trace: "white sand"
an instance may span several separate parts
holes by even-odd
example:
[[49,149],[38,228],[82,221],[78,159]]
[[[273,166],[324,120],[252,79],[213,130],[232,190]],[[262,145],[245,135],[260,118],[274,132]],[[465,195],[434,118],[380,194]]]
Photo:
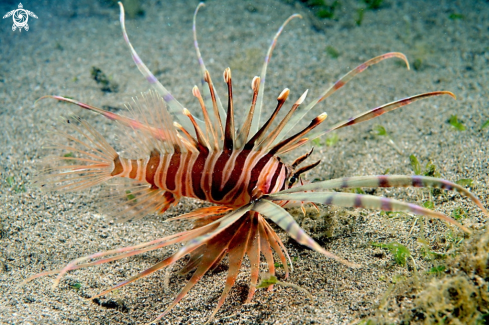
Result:
[[[10,19],[0,20],[0,275],[0,324],[142,324],[151,320],[166,308],[186,280],[172,274],[169,291],[165,291],[164,271],[157,273],[125,288],[101,301],[116,301],[128,308],[123,311],[102,307],[85,299],[158,262],[165,252],[147,254],[108,265],[68,273],[58,288],[51,290],[52,276],[34,280],[22,288],[16,286],[29,275],[62,267],[73,259],[96,252],[144,242],[189,226],[162,224],[162,217],[150,217],[127,224],[107,223],[92,205],[91,193],[46,194],[31,186],[31,178],[36,172],[34,165],[45,153],[40,149],[58,117],[73,112],[86,119],[113,142],[117,131],[109,121],[71,106],[46,99],[35,106],[33,101],[46,94],[69,96],[96,106],[108,105],[120,107],[133,96],[149,88],[135,67],[121,35],[117,8],[105,8],[85,2],[24,3],[25,9],[35,12],[39,19],[29,18],[30,31],[13,33]],[[318,147],[310,161],[322,159],[322,164],[308,175],[309,180],[384,173],[412,175],[408,156],[413,153],[425,164],[429,159],[438,166],[443,178],[453,181],[471,177],[475,183],[471,189],[488,206],[488,128],[480,132],[480,125],[489,118],[488,100],[489,78],[489,3],[482,1],[386,1],[386,6],[378,11],[366,11],[361,27],[355,25],[355,10],[361,6],[355,1],[344,1],[336,21],[327,21],[324,33],[313,30],[309,19],[293,20],[280,38],[271,63],[267,80],[266,115],[275,107],[275,97],[286,87],[291,89],[291,102],[307,88],[312,99],[339,77],[367,59],[389,51],[404,52],[412,64],[415,58],[422,58],[422,69],[408,71],[393,58],[369,69],[334,96],[314,109],[305,122],[323,111],[328,111],[330,125],[370,108],[411,95],[433,90],[451,90],[459,97],[455,102],[447,96],[424,100],[366,123],[337,132],[340,140],[334,147]],[[420,257],[419,226],[411,215],[389,220],[373,211],[338,210],[334,237],[320,242],[325,248],[363,267],[350,269],[313,252],[299,248],[280,231],[291,256],[298,258],[289,281],[307,289],[315,298],[311,301],[293,288],[278,287],[272,292],[258,291],[251,305],[241,306],[246,296],[249,269],[245,266],[231,295],[217,316],[216,322],[224,324],[342,324],[375,314],[380,300],[394,275],[412,275],[408,268],[395,265],[390,254],[372,246],[368,242],[400,242],[410,249],[421,272],[432,266]],[[223,99],[222,71],[228,66],[232,68],[237,110],[247,109],[251,99],[250,80],[257,74],[272,36],[287,17],[296,12],[305,14],[302,7],[267,0],[259,3],[248,1],[209,1],[198,17],[199,39],[203,56]],[[159,70],[158,78],[189,110],[198,111],[198,104],[191,94],[192,85],[200,83],[191,34],[192,15],[197,2],[176,2],[143,1],[146,17],[127,21],[128,33],[140,56],[153,71]],[[215,306],[225,279],[226,266],[204,278],[161,324],[203,323]],[[436,200],[436,210],[449,214],[459,205],[470,212],[464,224],[475,230],[485,228],[485,220],[475,205],[450,193],[447,200]],[[441,252],[447,249],[447,226],[438,221],[428,221],[424,230],[433,248]],[[90,76],[91,66],[97,66],[119,83],[119,93],[102,93]],[[375,191],[422,204],[423,191],[408,189],[392,191]],[[383,137],[371,136],[372,127],[379,124],[385,127],[404,154],[397,153]],[[455,130],[446,122],[453,113],[468,129],[462,132]],[[187,202],[174,211],[173,215],[194,209],[199,203]],[[17,194],[7,181],[14,177],[15,186],[25,185],[26,192]],[[324,51],[328,44],[342,54],[335,60]],[[451,12],[465,15],[463,20],[449,20]],[[2,14],[16,8],[15,4],[0,6]],[[408,298],[400,300],[400,308],[412,308]],[[76,283],[82,283],[80,291],[70,287]],[[316,235],[325,228],[319,225]]]

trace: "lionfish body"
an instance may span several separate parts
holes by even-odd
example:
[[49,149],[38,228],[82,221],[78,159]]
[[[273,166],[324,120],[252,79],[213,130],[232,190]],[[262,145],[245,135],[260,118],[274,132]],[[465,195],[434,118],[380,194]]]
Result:
[[237,150],[229,153],[222,151],[211,152],[205,151],[197,153],[185,153],[161,154],[155,149],[146,159],[126,159],[118,156],[115,160],[114,169],[110,174],[115,177],[125,177],[150,184],[153,190],[160,190],[165,192],[164,196],[169,202],[176,203],[182,197],[188,197],[202,200],[212,203],[235,208],[249,203],[258,193],[265,194],[274,193],[285,188],[285,182],[289,177],[289,168],[275,156],[247,150]]
[[369,60],[347,74],[305,107],[301,106],[307,96],[307,91],[299,97],[276,127],[270,127],[289,96],[289,90],[285,89],[278,97],[276,108],[265,123],[260,126],[259,118],[261,111],[266,70],[278,37],[287,23],[298,15],[290,16],[276,34],[268,51],[260,77],[255,77],[252,82],[253,97],[248,115],[240,128],[235,127],[231,72],[229,68],[224,71],[224,79],[228,89],[228,109],[224,110],[201,57],[196,38],[195,19],[198,10],[203,4],[198,6],[194,16],[194,39],[205,86],[203,97],[197,85],[192,90],[202,109],[203,121],[199,120],[180,104],[146,67],[130,43],[124,25],[124,10],[120,3],[123,35],[138,68],[155,89],[134,99],[128,110],[143,115],[141,120],[116,114],[70,99],[58,96],[48,96],[98,113],[131,129],[135,140],[144,153],[136,159],[125,158],[118,154],[99,133],[82,120],[68,121],[68,125],[78,133],[78,137],[59,131],[71,144],[57,147],[75,154],[56,158],[37,182],[42,186],[71,191],[85,189],[115,179],[128,179],[129,184],[114,192],[113,186],[108,192],[111,202],[118,198],[125,203],[106,208],[106,213],[123,220],[141,217],[150,213],[162,213],[185,197],[203,200],[214,204],[169,220],[194,220],[193,229],[134,246],[111,250],[76,259],[62,269],[34,275],[25,281],[49,274],[58,274],[54,285],[58,284],[63,275],[71,270],[106,263],[175,244],[184,243],[175,253],[146,270],[93,297],[99,297],[177,262],[185,256],[190,256],[180,273],[193,272],[192,276],[171,304],[154,321],[162,318],[176,305],[207,271],[218,264],[227,254],[229,268],[224,290],[211,319],[222,305],[236,279],[245,254],[251,264],[250,286],[247,302],[251,300],[255,292],[260,270],[260,259],[263,254],[270,274],[275,274],[273,251],[278,255],[288,276],[291,263],[284,245],[268,221],[273,221],[299,243],[349,266],[353,264],[325,250],[303,231],[291,215],[283,208],[289,203],[312,203],[410,212],[444,220],[468,232],[467,228],[443,214],[416,205],[381,197],[333,191],[333,189],[367,187],[435,187],[457,191],[471,200],[487,214],[481,202],[465,188],[445,180],[419,176],[369,176],[334,179],[300,186],[302,174],[317,166],[319,162],[302,167],[298,167],[311,153],[303,155],[289,165],[281,162],[281,156],[328,132],[371,119],[422,98],[453,93],[442,91],[421,94],[380,106],[328,128],[323,128],[311,135],[311,131],[320,125],[327,118],[324,113],[316,117],[303,129],[294,133],[293,128],[310,109],[339,89],[355,76],[370,66],[388,58],[396,57],[408,62],[402,53],[391,52]]

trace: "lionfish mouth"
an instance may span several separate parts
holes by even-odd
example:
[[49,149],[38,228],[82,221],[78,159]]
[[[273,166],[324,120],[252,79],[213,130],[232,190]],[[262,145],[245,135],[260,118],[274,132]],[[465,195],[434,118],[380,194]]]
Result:
[[[46,96],[96,112],[131,129],[140,141],[140,147],[147,149],[146,158],[134,160],[121,157],[104,138],[87,123],[79,119],[67,120],[68,125],[80,136],[75,137],[63,132],[58,134],[70,140],[71,145],[62,147],[77,155],[53,158],[36,183],[44,187],[64,191],[82,190],[116,178],[134,181],[130,187],[122,187],[118,194],[108,193],[108,200],[121,199],[126,203],[110,207],[106,213],[122,220],[138,218],[151,213],[163,213],[185,196],[201,199],[217,205],[202,208],[168,220],[190,220],[195,223],[192,229],[137,245],[107,251],[76,259],[61,269],[30,276],[25,282],[42,276],[58,274],[52,286],[57,286],[63,276],[69,271],[106,263],[176,244],[185,244],[173,254],[153,266],[90,298],[95,299],[175,263],[189,255],[181,274],[194,273],[167,309],[151,322],[157,321],[165,316],[209,270],[217,266],[227,255],[229,267],[223,292],[210,318],[211,320],[223,304],[236,280],[245,255],[250,263],[250,285],[246,302],[250,302],[258,286],[261,254],[264,258],[270,275],[275,276],[274,252],[279,257],[287,279],[292,263],[284,245],[269,223],[273,222],[300,244],[348,266],[356,265],[325,250],[306,233],[283,207],[290,202],[321,204],[374,209],[389,211],[404,211],[443,220],[469,232],[467,228],[444,214],[415,205],[387,198],[347,192],[333,192],[334,189],[369,187],[428,187],[456,191],[468,198],[489,215],[480,200],[462,186],[437,178],[418,176],[387,175],[355,177],[335,179],[303,185],[301,175],[318,165],[320,161],[298,169],[312,151],[296,159],[290,166],[282,163],[279,156],[289,152],[326,133],[369,120],[418,100],[439,95],[455,96],[449,91],[435,91],[412,96],[377,107],[327,128],[321,126],[327,115],[323,113],[316,117],[303,130],[286,137],[313,107],[337,91],[358,74],[375,64],[389,58],[399,58],[409,65],[405,55],[397,52],[387,53],[366,61],[348,73],[304,107],[300,107],[306,99],[307,91],[302,94],[282,120],[272,130],[271,125],[290,94],[287,88],[278,95],[276,108],[266,122],[260,127],[260,121],[267,68],[278,38],[284,28],[292,19],[300,17],[296,14],[289,17],[278,30],[267,52],[260,77],[255,77],[252,82],[253,97],[249,113],[240,128],[235,128],[231,71],[228,67],[224,73],[224,80],[228,87],[228,110],[224,110],[214,87],[199,50],[196,32],[196,15],[203,2],[196,7],[193,22],[194,43],[205,86],[203,97],[197,85],[192,90],[199,103],[205,120],[199,120],[180,104],[149,70],[131,45],[125,27],[123,6],[119,1],[122,32],[136,65],[155,90],[134,99],[132,110],[144,114],[142,121],[120,115],[61,96]],[[273,284],[269,282],[268,290],[272,290]]]

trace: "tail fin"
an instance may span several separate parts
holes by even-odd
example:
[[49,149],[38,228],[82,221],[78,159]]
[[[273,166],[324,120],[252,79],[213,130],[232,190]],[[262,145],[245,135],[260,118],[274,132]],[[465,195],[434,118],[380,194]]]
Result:
[[77,132],[79,136],[74,136],[65,132],[58,130],[55,133],[59,139],[66,138],[69,143],[52,143],[46,148],[56,149],[65,153],[61,156],[52,156],[45,158],[42,162],[43,167],[42,172],[35,180],[36,184],[45,190],[66,191],[77,191],[89,188],[102,183],[112,178],[111,174],[114,168],[114,159],[118,157],[117,152],[109,145],[105,139],[86,122],[76,117],[65,120],[69,128]]

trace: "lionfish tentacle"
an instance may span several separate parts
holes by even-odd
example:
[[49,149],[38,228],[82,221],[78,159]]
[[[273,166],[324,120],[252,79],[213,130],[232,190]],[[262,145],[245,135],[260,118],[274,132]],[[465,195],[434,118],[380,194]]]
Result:
[[[213,108],[214,115],[218,117],[215,119],[217,119],[221,136],[220,137],[221,140],[224,140],[224,131],[223,124],[224,124],[227,117],[222,107],[222,104],[219,99],[216,92],[212,82],[212,80],[210,76],[210,73],[206,70],[204,73],[204,81],[208,84],[208,88],[207,89],[209,90]],[[220,113],[221,109],[224,112]]]
[[111,292],[115,290],[125,286],[136,281],[137,280],[147,276],[159,270],[160,270],[169,265],[168,259],[164,259],[166,260],[159,262],[156,264],[134,276],[119,283],[107,289],[100,293],[88,298],[89,300],[93,300],[106,295]]
[[211,206],[213,207],[208,207],[200,208],[196,210],[190,212],[176,217],[166,219],[165,222],[180,220],[186,220],[199,219],[206,218],[214,216],[219,216],[229,212],[234,209],[232,208],[221,206]]
[[[214,230],[217,228],[218,224],[212,224],[205,227],[179,233],[145,243],[134,246],[126,247],[97,253],[73,260],[62,269],[56,272],[58,275],[53,282],[53,288],[56,287],[61,279],[67,272],[84,267],[103,264],[131,256],[137,255],[164,247],[177,243],[184,242],[197,237]],[[118,255],[95,261],[90,263],[81,264],[79,263],[111,255],[118,254]],[[36,275],[25,281],[27,282],[42,275]]]
[[[28,278],[25,282],[44,275],[59,273],[53,284],[53,288],[57,286],[61,278],[69,271],[85,267],[102,264],[123,258],[139,254],[178,243],[187,242],[184,247],[171,256],[137,275],[118,284],[91,298],[94,299],[135,281],[171,264],[205,244],[209,247],[213,246],[212,243],[217,242],[215,247],[219,249],[218,253],[213,250],[206,249],[203,260],[198,266],[203,272],[199,278],[211,267],[218,258],[222,258],[222,252],[226,250],[226,244],[230,242],[229,236],[234,236],[238,227],[242,227],[243,223],[237,222],[249,210],[251,206],[235,210],[225,217],[198,228],[169,236],[140,245],[98,253],[74,260],[61,270],[46,272]],[[198,279],[194,279],[196,281],[182,290],[181,294],[175,300],[172,306],[168,308],[167,312],[182,298]],[[85,261],[102,257],[113,254],[120,254],[112,257],[98,260],[90,263],[80,264]],[[207,265],[205,271],[202,268],[203,263]],[[209,259],[213,260],[208,266]],[[206,263],[205,255],[208,259]]]
[[278,154],[282,155],[287,153],[290,151],[292,151],[305,144],[309,141],[309,138],[304,138],[297,141],[297,142],[279,150],[277,153]]
[[[260,237],[260,249],[262,253],[265,257],[268,267],[268,271],[271,275],[275,275],[275,265],[274,261],[273,254],[269,241],[269,239],[264,227],[263,223],[259,223],[258,226],[258,230]],[[273,285],[272,285],[268,287],[268,291],[274,290],[273,289]]]
[[[187,119],[183,114],[183,105],[176,100],[173,96],[158,80],[147,67],[141,59],[135,50],[129,39],[125,26],[125,15],[123,6],[121,2],[119,2],[120,12],[120,22],[124,39],[130,50],[132,55],[132,59],[140,71],[146,79],[162,97],[169,107],[171,113],[175,115],[179,120],[182,125],[187,129],[191,129],[191,125],[189,123]],[[204,125],[202,121],[198,120],[199,124]]]
[[197,248],[189,254],[189,258],[184,267],[179,270],[178,273],[182,275],[186,275],[197,268],[198,264],[200,264],[207,246],[203,245]]
[[280,134],[277,139],[279,142],[305,115],[308,112],[317,105],[317,104],[333,94],[334,93],[341,88],[352,79],[359,74],[364,71],[369,67],[389,58],[397,58],[402,59],[406,64],[409,71],[409,63],[405,55],[401,53],[397,52],[390,52],[373,58],[361,64],[354,69],[350,71],[338,80],[329,88],[322,93],[318,98],[307,105],[307,106],[299,108],[297,112]]
[[433,91],[435,92],[430,92],[416,95],[392,102],[375,108],[365,112],[341,122],[328,129],[324,130],[318,130],[308,138],[312,139],[311,140],[319,137],[329,132],[348,126],[360,123],[372,119],[401,107],[405,106],[414,102],[418,100],[430,97],[442,95],[448,95],[455,99],[457,98],[452,92],[448,91]]
[[[140,244],[133,246],[120,248],[112,250],[96,253],[85,257],[79,258],[71,262],[62,269],[48,271],[33,275],[22,282],[21,285],[22,285],[36,278],[48,275],[60,274],[63,270],[64,274],[69,271],[102,264],[114,261],[160,248],[168,245],[167,241],[171,238],[176,237],[184,233],[176,234],[175,235],[157,239],[149,242]],[[119,255],[97,260],[93,262],[82,264],[77,264],[89,260],[95,259],[114,254],[118,254]],[[58,279],[53,287],[59,283]],[[184,232],[189,234],[190,231]]]
[[[220,221],[216,221],[207,224],[201,227],[197,227],[192,230],[165,237],[167,239],[171,239],[177,237],[176,239],[160,244],[154,248],[146,249],[145,251],[163,247],[166,246],[177,243],[187,242],[215,230],[215,226],[219,224]],[[128,279],[94,296],[90,298],[92,300],[133,282],[141,278],[149,275],[175,262],[184,255],[176,259],[174,255],[173,255],[164,260]],[[184,268],[181,272],[185,273],[190,271],[195,267],[202,263],[202,259],[206,253],[209,254],[209,252],[205,245],[194,245],[193,247],[186,251],[186,254],[193,254],[197,252]],[[209,265],[209,269],[224,257],[223,251],[227,250],[223,248],[219,254],[210,254],[212,258],[214,258],[213,262]],[[232,233],[233,227],[239,226],[241,224],[235,222],[232,226],[230,230],[224,230]],[[134,255],[142,253],[144,251],[130,252]],[[175,304],[179,302],[175,299]],[[97,261],[99,265],[101,261]],[[163,239],[158,240],[162,241]]]
[[260,268],[260,235],[258,229],[258,224],[265,220],[257,213],[252,213],[252,221],[250,231],[250,235],[246,252],[248,259],[250,263],[250,285],[248,295],[245,304],[249,303],[253,297],[256,290],[256,286],[258,281]]
[[188,251],[203,244],[216,237],[219,237],[223,232],[226,229],[232,225],[236,224],[239,219],[245,214],[253,208],[254,204],[251,203],[240,208],[236,209],[232,211],[224,217],[217,220],[207,225],[208,226],[214,225],[218,225],[216,229],[212,231],[188,241],[188,243],[177,252],[173,256],[173,261],[176,261],[188,253]]
[[279,256],[285,271],[285,278],[288,278],[289,274],[289,264],[292,272],[293,266],[289,255],[285,247],[280,239],[276,233],[271,227],[265,219],[258,214],[261,221],[265,228],[265,231],[269,239],[269,242],[273,249]]
[[[196,269],[198,265],[202,260],[203,257],[206,250],[206,245],[201,245],[195,250],[191,252],[185,266],[181,269],[179,271],[180,274],[184,275]],[[223,217],[223,215],[212,215],[212,213],[203,212],[200,218],[195,219],[193,225],[193,229],[197,229],[207,225]],[[219,262],[220,263],[221,259],[224,258],[225,254],[221,254],[221,256],[213,263],[215,268]]]
[[[300,227],[292,216],[284,209],[278,205],[264,198],[255,203],[252,209],[265,217],[270,219],[284,230],[295,240],[299,243],[312,249],[324,255],[348,266],[353,267],[357,265],[339,257],[332,253],[327,251],[317,243]],[[276,196],[265,196],[274,200],[275,200]],[[305,194],[311,194],[310,192]]]
[[297,141],[308,133],[313,129],[323,122],[327,117],[327,113],[322,113],[311,121],[309,125],[301,131],[294,135],[286,139],[272,147],[269,152],[271,154],[278,154],[288,151],[288,148],[292,147],[295,143]]
[[[194,41],[194,48],[195,48],[198,61],[200,69],[201,69],[202,76],[203,76],[206,70],[205,64],[201,54],[200,49],[198,44],[197,35],[196,23],[197,15],[199,11],[200,8],[205,6],[205,2],[200,2],[196,8],[194,12],[192,29]],[[204,85],[204,81],[202,78],[202,85]]]
[[471,233],[470,230],[453,219],[439,212],[424,208],[414,204],[407,203],[393,199],[368,195],[350,193],[336,192],[321,192],[303,193],[305,192],[281,194],[280,192],[265,197],[267,200],[280,201],[291,201],[310,202],[329,205],[333,205],[345,207],[353,207],[360,208],[377,209],[385,211],[405,211],[420,215],[426,216],[443,220],[456,226],[468,233]]
[[257,97],[260,85],[260,78],[255,76],[252,81],[251,85],[253,92],[252,102],[247,116],[243,125],[238,134],[237,140],[238,148],[244,147],[247,141],[253,117],[256,104]]
[[197,123],[195,118],[190,112],[188,109],[184,108],[183,110],[183,114],[187,116],[191,122],[194,127],[194,129],[199,147],[199,151],[203,151],[204,149],[208,151],[210,148],[209,141],[208,143],[208,138],[203,132]]
[[281,121],[277,127],[258,145],[257,149],[263,149],[265,150],[269,148],[272,144],[280,132],[285,126],[296,110],[303,102],[307,96],[308,90],[306,90],[293,105],[289,112],[286,115]]
[[232,86],[231,71],[229,67],[224,70],[223,76],[224,80],[228,87],[228,107],[225,128],[225,135],[223,147],[225,152],[231,152],[235,146],[235,139],[234,106],[232,92]]
[[[175,144],[181,146],[183,151],[191,145],[188,142],[180,143],[183,139],[176,131],[173,125],[171,116],[165,108],[163,100],[153,92],[149,90],[148,95],[153,102],[153,106],[145,110],[145,113],[152,114],[160,114],[154,120],[153,125],[142,123],[135,119],[127,117],[92,106],[72,99],[59,96],[44,96],[39,99],[51,98],[76,105],[80,107],[99,114],[107,118],[118,122],[125,126],[148,134],[156,140],[167,141]],[[162,124],[165,128],[160,128]],[[137,96],[134,100],[138,100]],[[157,103],[158,99],[161,103]],[[151,113],[154,109],[155,113]]]
[[185,136],[185,140],[189,145],[189,151],[199,152],[198,151],[198,146],[199,148],[198,142],[184,127],[177,122],[174,122],[173,124],[175,128],[182,132]]
[[253,214],[248,214],[242,225],[236,233],[234,237],[230,242],[228,247],[229,261],[228,259],[229,268],[225,286],[217,305],[208,320],[209,323],[218,311],[224,302],[236,280],[250,239],[251,228],[252,224]]
[[341,178],[311,183],[306,185],[294,187],[275,194],[280,194],[315,191],[321,191],[338,188],[347,188],[370,187],[374,188],[381,187],[416,187],[439,188],[450,191],[455,191],[468,198],[473,202],[489,217],[489,214],[478,198],[465,188],[455,183],[442,179],[425,176],[384,175],[377,176],[364,176]]
[[267,69],[269,63],[274,49],[276,45],[278,38],[287,24],[294,18],[302,18],[302,16],[298,14],[293,14],[284,22],[278,30],[272,41],[270,46],[267,52],[264,62],[260,76],[261,82],[261,86],[258,95],[256,113],[253,118],[251,126],[251,134],[255,134],[257,132],[260,122],[262,106],[263,106],[263,99],[265,88],[266,77]]
[[[91,300],[104,296],[113,291],[136,281],[151,274],[168,266],[173,263],[171,257],[169,257],[161,261],[147,269],[109,288],[89,298]],[[197,247],[194,247],[193,250],[190,250],[189,253],[192,253],[192,251],[197,249]]]
[[[204,61],[202,57],[198,43],[197,38],[196,20],[198,12],[200,8],[205,6],[205,2],[200,2],[196,8],[194,12],[192,29],[194,41],[194,47],[196,51],[198,61],[200,69],[201,69],[202,77],[205,73],[206,69]],[[205,81],[202,78],[202,85],[203,87]]]
[[[210,107],[210,104],[216,104],[217,106],[215,107],[214,116],[213,118],[215,123],[216,122],[219,123],[222,126],[224,123],[226,117],[226,114],[222,104],[216,92],[215,92],[215,88],[212,86],[212,84],[209,84],[209,87],[211,87],[212,89],[210,89],[206,87],[203,87],[204,90],[204,100],[205,100],[205,104],[207,107]],[[196,9],[195,9],[194,16],[193,16],[193,28],[194,47],[196,51],[199,66],[202,74],[202,79],[201,79],[202,86],[204,86],[204,83],[208,81],[206,80],[206,74],[208,74],[205,64],[201,54],[200,49],[199,49],[198,40],[197,40],[196,18],[200,8],[205,6],[205,3],[204,2],[200,2]],[[212,90],[212,92],[215,95],[211,97],[211,90]],[[209,102],[209,100],[212,100],[212,102]]]
[[268,129],[282,107],[288,97],[290,90],[285,88],[277,98],[277,105],[274,111],[270,117],[264,125],[260,129],[244,146],[244,150],[252,150],[256,143],[262,142],[263,138],[268,130]]
[[215,131],[210,118],[205,104],[203,99],[197,86],[195,86],[192,90],[193,95],[198,99],[200,105],[203,112],[205,124],[206,124],[206,129],[207,141],[212,142],[213,144],[212,150],[216,151],[219,150],[219,139],[216,131]]
[[292,168],[295,169],[297,167],[304,161],[313,153],[314,149],[314,147],[312,147],[310,151],[307,153],[295,159],[291,165]]
[[[90,298],[92,300],[101,296],[105,295],[110,292],[116,289],[120,288],[129,284],[143,277],[145,277],[175,262],[173,255],[156,264],[149,268],[130,278],[121,282],[118,284]],[[207,256],[213,259],[210,265],[207,260],[202,263],[206,263],[209,269],[213,265],[215,261],[221,257],[221,253],[226,250],[226,246],[222,246],[218,248],[222,251],[218,253],[206,250]],[[200,248],[202,246],[196,246],[192,248],[186,253],[191,253],[195,250]],[[185,296],[186,292],[179,299],[175,299],[174,304],[175,306],[179,300]],[[197,281],[196,281],[188,288],[190,289]],[[213,240],[217,240],[222,239],[218,237]],[[235,224],[234,228],[240,224]],[[208,268],[204,273],[207,272]]]
[[[231,223],[226,227],[222,229],[220,225],[214,232],[214,236],[205,239],[206,247],[207,247],[200,263],[190,279],[185,286],[179,293],[171,304],[167,308],[164,312],[154,319],[152,322],[156,322],[170,312],[171,310],[218,260],[222,258],[221,255],[228,251],[231,243],[239,238],[238,236],[242,233],[241,229],[249,229],[249,220],[247,211],[240,215]],[[199,241],[199,239],[192,240],[184,247],[180,250],[185,250],[190,246],[192,250],[196,245],[192,243]],[[174,260],[178,259],[179,253],[177,252],[174,256]],[[243,217],[243,222],[234,222]],[[202,240],[199,245],[204,244]]]
[[299,180],[301,175],[314,168],[322,161],[320,160],[314,163],[300,168],[296,170],[294,170],[294,172],[290,178],[289,180]]

